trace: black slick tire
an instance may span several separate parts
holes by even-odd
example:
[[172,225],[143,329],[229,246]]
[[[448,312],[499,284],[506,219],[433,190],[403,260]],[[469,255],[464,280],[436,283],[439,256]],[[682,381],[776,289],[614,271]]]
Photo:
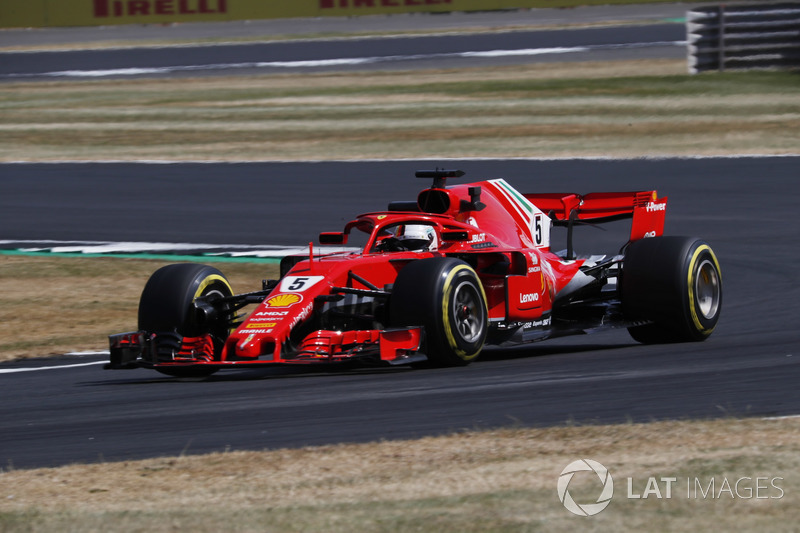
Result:
[[[223,319],[211,324],[199,325],[194,316],[192,303],[200,296],[227,297],[233,294],[230,284],[225,277],[218,269],[205,265],[190,263],[182,263],[164,266],[153,273],[146,284],[140,298],[138,316],[139,329],[152,333],[165,332],[190,337],[211,334],[214,341],[215,354],[218,355],[228,334],[227,322]],[[195,368],[157,369],[165,374],[183,377],[191,377],[212,374],[216,369],[199,366]]]
[[719,319],[722,305],[722,278],[719,263],[711,247],[704,241],[690,237],[667,236],[643,239],[630,244],[625,251],[621,284],[621,295],[625,317],[632,321],[649,321],[650,323],[628,327],[630,334],[637,341],[648,344],[655,343],[701,341],[706,339],[714,330]]
[[488,329],[488,314],[483,287],[475,271],[464,261],[453,258],[438,257],[418,260],[407,265],[399,273],[394,284],[390,301],[390,323],[395,326],[424,325],[425,337],[424,350],[430,362],[436,366],[464,366],[477,358],[484,345]]

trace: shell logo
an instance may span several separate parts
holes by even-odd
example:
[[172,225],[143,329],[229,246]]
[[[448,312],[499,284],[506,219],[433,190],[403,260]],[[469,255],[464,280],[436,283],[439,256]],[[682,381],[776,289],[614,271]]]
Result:
[[302,301],[302,295],[298,294],[278,294],[280,295],[273,296],[267,299],[265,302],[268,307],[288,307],[298,302]]

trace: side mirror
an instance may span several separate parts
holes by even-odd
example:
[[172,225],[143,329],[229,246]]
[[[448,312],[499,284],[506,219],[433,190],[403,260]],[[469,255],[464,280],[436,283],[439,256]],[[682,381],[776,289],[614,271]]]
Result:
[[324,232],[319,234],[319,243],[322,245],[343,245],[347,243],[347,235],[341,232]]

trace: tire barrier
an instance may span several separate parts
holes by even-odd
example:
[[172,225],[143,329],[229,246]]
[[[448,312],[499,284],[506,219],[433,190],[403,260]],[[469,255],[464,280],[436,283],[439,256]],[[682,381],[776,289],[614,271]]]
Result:
[[691,74],[708,71],[786,68],[800,68],[800,3],[781,3],[783,4],[726,5],[700,7],[687,12],[688,67]]

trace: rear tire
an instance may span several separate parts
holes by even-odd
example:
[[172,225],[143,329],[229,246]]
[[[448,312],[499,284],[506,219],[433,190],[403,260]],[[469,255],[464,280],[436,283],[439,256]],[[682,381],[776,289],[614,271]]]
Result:
[[429,258],[415,261],[403,268],[395,280],[390,301],[390,323],[394,326],[425,326],[425,343],[424,350],[430,362],[438,366],[463,366],[475,360],[482,350],[488,330],[488,314],[483,287],[475,271],[466,262],[453,258]]
[[[210,266],[190,263],[182,263],[164,266],[153,273],[145,286],[140,298],[138,317],[139,329],[150,332],[173,333],[183,337],[197,337],[209,334],[213,340],[215,357],[219,356],[228,334],[228,325],[226,317],[222,317],[210,324],[198,324],[193,312],[193,301],[200,296],[223,297],[232,296],[233,292],[229,283],[220,271]],[[156,370],[169,375],[181,377],[199,377],[213,374],[217,369],[199,366],[193,367]]]
[[695,238],[670,236],[643,239],[630,244],[625,251],[621,284],[623,309],[627,319],[634,321],[651,321],[651,323],[627,328],[634,339],[645,344],[656,343],[699,341],[705,340],[713,331],[719,319],[722,303],[722,278],[718,261],[713,251],[707,243]]

